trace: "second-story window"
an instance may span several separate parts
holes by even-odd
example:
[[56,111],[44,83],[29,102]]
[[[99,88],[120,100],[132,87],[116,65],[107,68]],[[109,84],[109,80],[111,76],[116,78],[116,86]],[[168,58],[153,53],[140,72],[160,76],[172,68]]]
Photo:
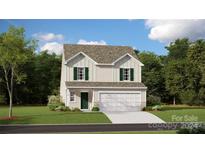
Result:
[[134,68],[120,68],[120,72],[119,77],[120,77],[120,81],[134,81]]
[[128,68],[124,68],[123,74],[124,80],[130,80],[130,69]]
[[85,80],[85,68],[81,67],[78,67],[77,70],[77,80]]
[[74,67],[73,72],[73,80],[86,80],[84,81],[89,80],[89,68],[87,67]]

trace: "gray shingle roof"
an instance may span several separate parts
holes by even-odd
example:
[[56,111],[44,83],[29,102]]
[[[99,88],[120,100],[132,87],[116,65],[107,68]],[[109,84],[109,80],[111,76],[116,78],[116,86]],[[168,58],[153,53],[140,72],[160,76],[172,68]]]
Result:
[[66,86],[69,87],[94,87],[98,88],[96,87],[125,87],[129,88],[129,87],[133,88],[137,87],[136,88],[142,87],[146,88],[144,84],[140,82],[88,82],[84,81],[86,82],[72,81],[68,81],[70,82],[66,82]]
[[131,47],[125,46],[116,46],[98,45],[80,45],[64,44],[64,50],[65,60],[69,59],[70,58],[80,52],[83,52],[91,58],[98,63],[101,63],[110,64],[127,53],[128,53],[137,59],[138,59],[137,56]]

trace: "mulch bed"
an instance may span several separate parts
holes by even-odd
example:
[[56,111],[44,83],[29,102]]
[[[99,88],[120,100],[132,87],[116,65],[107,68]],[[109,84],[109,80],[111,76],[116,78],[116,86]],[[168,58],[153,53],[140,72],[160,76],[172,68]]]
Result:
[[0,120],[15,120],[19,118],[17,116],[13,116],[11,117],[0,117]]

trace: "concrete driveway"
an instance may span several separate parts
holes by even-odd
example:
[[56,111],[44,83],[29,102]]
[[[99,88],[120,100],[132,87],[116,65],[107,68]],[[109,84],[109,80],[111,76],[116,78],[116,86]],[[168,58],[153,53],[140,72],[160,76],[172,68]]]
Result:
[[139,111],[135,112],[104,112],[108,118],[112,121],[113,124],[121,124],[125,123],[123,124],[130,123],[166,123],[163,120],[152,114],[147,112],[142,111]]

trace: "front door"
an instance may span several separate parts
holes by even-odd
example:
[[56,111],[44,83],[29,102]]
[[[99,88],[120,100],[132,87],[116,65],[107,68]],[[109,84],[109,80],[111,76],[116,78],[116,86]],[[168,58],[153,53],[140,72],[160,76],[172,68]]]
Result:
[[88,93],[86,92],[81,92],[81,109],[88,109]]

